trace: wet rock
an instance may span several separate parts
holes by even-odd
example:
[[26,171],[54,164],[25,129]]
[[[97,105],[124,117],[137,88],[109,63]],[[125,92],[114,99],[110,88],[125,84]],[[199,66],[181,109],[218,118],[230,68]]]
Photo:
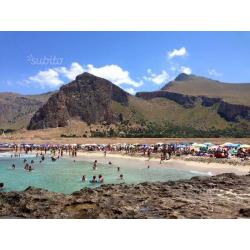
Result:
[[189,180],[171,181],[163,183],[144,183],[136,185],[126,185],[122,184],[114,185],[104,185],[95,189],[85,189],[75,192],[71,195],[66,195],[45,190],[31,187],[22,192],[18,192],[0,193],[0,216],[9,217],[38,218],[227,218],[250,217],[250,180],[249,176],[238,176],[234,174],[223,174],[218,176],[208,177],[196,177]]

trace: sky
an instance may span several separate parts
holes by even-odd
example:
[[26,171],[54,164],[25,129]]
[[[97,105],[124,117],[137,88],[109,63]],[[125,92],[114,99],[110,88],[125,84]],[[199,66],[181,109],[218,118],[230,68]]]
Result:
[[61,86],[74,80],[76,76],[84,72],[88,72],[107,79],[129,92],[133,94],[140,91],[153,91],[159,89],[182,72],[203,76],[225,82],[237,83],[250,82],[250,32],[0,32],[0,92],[15,92],[23,94],[36,94],[56,90]]

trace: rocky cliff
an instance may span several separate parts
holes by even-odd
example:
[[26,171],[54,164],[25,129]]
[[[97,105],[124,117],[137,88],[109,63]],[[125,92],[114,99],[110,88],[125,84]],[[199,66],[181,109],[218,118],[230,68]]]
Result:
[[14,93],[0,93],[0,128],[8,129],[6,128],[17,129],[24,128],[28,125],[29,121],[35,112],[44,104],[45,104],[48,99],[52,93],[47,93],[39,95],[22,95]]
[[218,104],[218,108],[217,113],[222,117],[228,121],[232,122],[236,122],[240,120],[240,119],[244,119],[250,121],[250,107],[242,105],[235,104],[231,104],[224,101],[220,98],[214,98],[203,96],[194,96],[186,95],[178,93],[170,92],[163,90],[159,91],[149,92],[140,92],[136,94],[136,96],[144,99],[148,100],[156,98],[166,98],[175,102],[185,107],[186,108],[194,108],[198,103],[202,103],[200,104],[205,107],[209,107],[215,104]]
[[104,185],[95,189],[83,189],[70,195],[55,193],[40,189],[29,188],[22,192],[18,192],[0,193],[0,216],[9,218],[13,217],[28,218],[250,218],[250,176],[238,176],[234,174],[223,174],[218,176],[208,177],[194,177],[190,180],[174,181],[169,181],[165,183],[143,183],[135,185]]
[[34,129],[62,127],[66,126],[71,118],[77,118],[88,123],[96,123],[105,122],[109,123],[116,122],[120,116],[113,113],[111,107],[112,101],[117,102],[124,106],[128,105],[128,98],[129,94],[107,80],[95,76],[88,73],[84,73],[76,77],[75,81],[61,87],[57,93],[51,96],[46,104],[38,110],[32,118],[28,127],[28,129]]

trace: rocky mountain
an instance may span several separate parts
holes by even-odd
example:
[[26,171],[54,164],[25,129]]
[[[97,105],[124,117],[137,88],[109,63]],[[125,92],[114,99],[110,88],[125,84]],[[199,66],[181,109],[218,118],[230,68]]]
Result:
[[226,83],[214,80],[199,76],[193,75],[189,75],[182,73],[176,77],[174,81],[168,83],[160,90],[165,90],[169,92],[177,93],[185,95],[194,96],[204,96],[214,98],[222,98],[225,102],[233,104],[238,104],[243,105],[250,106],[250,83]]
[[163,87],[160,91],[148,92],[140,92],[136,94],[136,96],[147,100],[151,100],[155,98],[165,98],[173,101],[181,105],[186,108],[193,108],[199,104],[204,107],[211,107],[216,106],[217,114],[229,122],[238,122],[243,119],[244,120],[250,121],[250,84],[232,84],[222,83],[202,77],[200,77],[193,75],[189,75],[182,73],[176,77],[174,81],[170,82]]
[[48,99],[52,93],[48,93],[37,95],[21,95],[14,93],[0,93],[0,129],[15,129],[26,128],[30,120],[33,115]]
[[67,126],[71,118],[77,118],[88,123],[113,123],[118,121],[122,121],[122,113],[117,114],[112,111],[112,102],[116,102],[123,106],[127,106],[129,94],[117,86],[106,80],[87,73],[84,73],[76,77],[75,81],[61,87],[59,91],[51,96],[46,104],[39,109],[32,118],[28,127],[28,129],[39,129],[51,127],[52,128]]
[[[19,114],[23,120],[22,124],[26,124],[29,130],[64,127],[69,128],[74,124],[78,135],[107,136],[106,130],[112,128],[118,130],[117,134],[111,133],[114,135],[125,134],[129,136],[179,136],[189,134],[192,136],[200,136],[204,134],[202,131],[217,131],[213,136],[218,136],[223,131],[227,131],[226,136],[232,135],[232,130],[240,128],[241,133],[234,136],[241,136],[243,130],[246,137],[250,132],[250,104],[248,104],[250,93],[250,84],[229,84],[223,83],[202,77],[192,75],[180,74],[175,80],[168,83],[161,90],[150,92],[139,92],[135,96],[131,95],[109,81],[99,77],[86,73],[77,76],[75,80],[61,87],[59,91],[45,95],[42,98],[26,96],[20,96],[10,101],[15,108],[11,108],[11,110],[17,110],[24,106],[26,113],[22,110],[21,114],[13,112],[11,117]],[[4,113],[8,113],[6,105],[0,105]],[[21,122],[17,118],[16,122],[19,128]],[[72,131],[64,135],[77,133]],[[2,115],[6,121],[7,114]],[[29,124],[27,119],[31,117]],[[181,130],[181,134],[175,133]],[[153,131],[157,131],[156,135]]]

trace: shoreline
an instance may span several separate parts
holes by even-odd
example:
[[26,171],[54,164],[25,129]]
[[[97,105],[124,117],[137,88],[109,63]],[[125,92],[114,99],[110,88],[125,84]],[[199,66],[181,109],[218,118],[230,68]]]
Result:
[[95,189],[82,189],[69,195],[53,192],[38,188],[30,187],[20,192],[5,192],[0,193],[0,218],[13,218],[74,219],[92,219],[96,218],[109,219],[149,219],[170,218],[174,219],[181,218],[194,218],[198,219],[205,218],[222,219],[245,218],[250,218],[250,179],[249,175],[242,176],[236,175],[231,173],[204,177],[205,176],[195,177],[188,180],[182,180],[150,183],[148,182],[132,185],[121,184],[103,185]]
[[[94,162],[94,160],[98,160],[98,163],[107,164],[111,161],[113,165],[121,167],[128,167],[147,168],[148,164],[151,167],[166,167],[172,169],[199,173],[209,175],[216,175],[226,173],[233,173],[239,175],[247,175],[250,171],[250,165],[245,165],[237,164],[233,165],[225,162],[221,163],[215,162],[203,162],[198,159],[182,158],[171,158],[170,160],[166,160],[160,164],[160,159],[153,156],[148,162],[148,157],[135,155],[135,156],[130,155],[126,155],[117,152],[113,153],[108,152],[105,158],[103,152],[92,151],[83,151],[85,152],[78,151],[77,157],[72,157],[65,154],[62,158],[73,159],[77,161],[81,161]],[[0,154],[8,152],[10,153],[13,151],[0,151]]]
[[121,166],[129,166],[146,167],[149,165],[153,167],[167,167],[172,169],[190,171],[196,171],[201,173],[205,173],[209,175],[215,175],[225,173],[234,173],[238,175],[244,175],[250,173],[250,165],[245,166],[241,165],[232,165],[225,163],[209,163],[194,161],[187,161],[183,159],[172,159],[165,161],[160,165],[160,159],[154,158],[152,157],[149,162],[147,157],[139,156],[134,156],[124,155],[116,153],[107,153],[107,156],[105,158],[103,152],[78,152],[78,159],[89,161],[93,161],[96,160],[100,163],[108,164],[108,161],[111,161],[113,164]]

